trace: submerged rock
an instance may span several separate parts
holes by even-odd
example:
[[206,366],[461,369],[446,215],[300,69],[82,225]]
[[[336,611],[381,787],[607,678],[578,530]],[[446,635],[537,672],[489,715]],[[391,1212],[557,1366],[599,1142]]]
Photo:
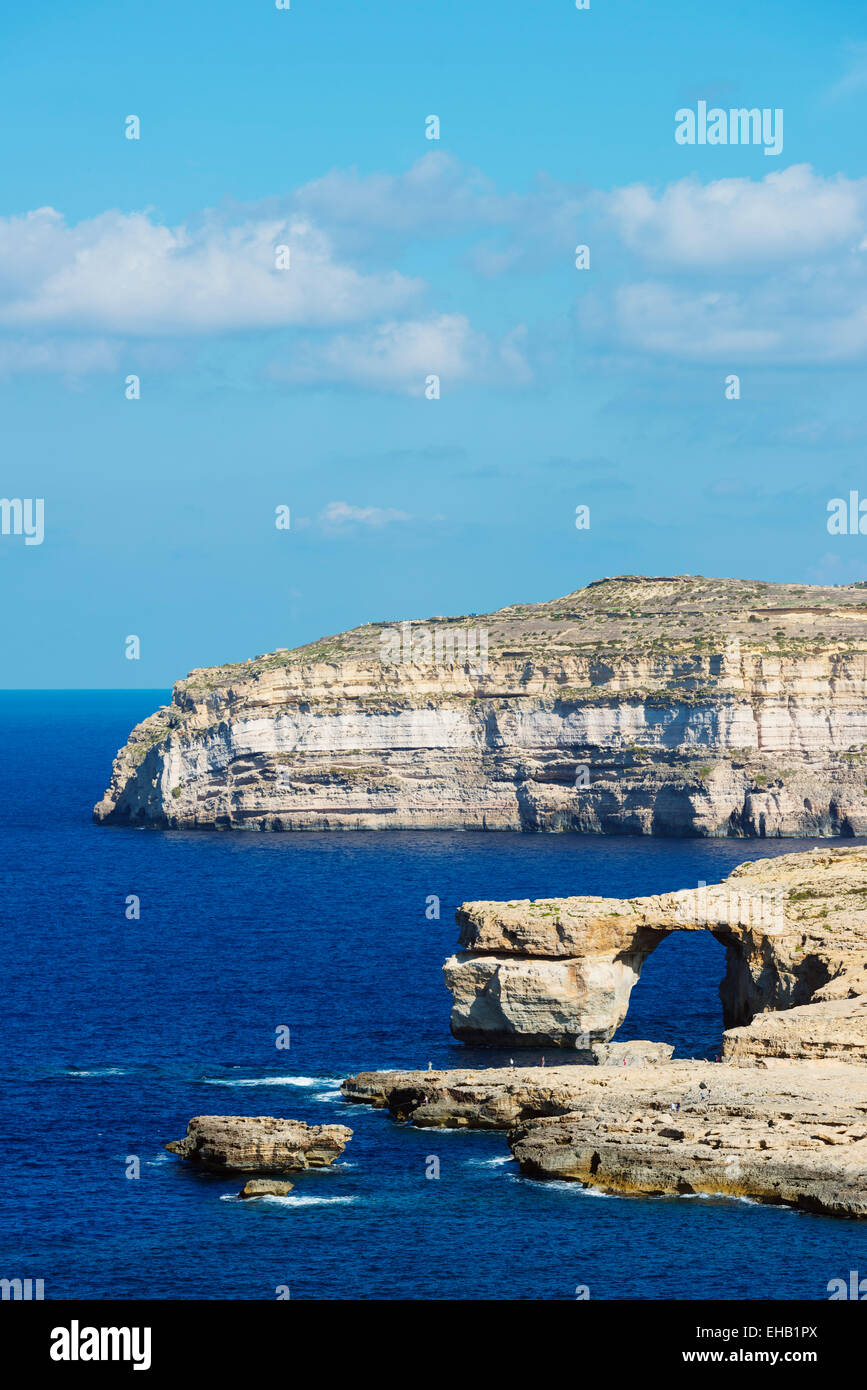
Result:
[[377,622],[289,651],[193,672],[175,685],[171,702],[138,725],[116,758],[109,787],[93,813],[99,822],[270,830],[357,828],[499,828],[672,835],[821,836],[867,833],[867,594],[862,586],[799,586],[685,576],[623,576],[599,581],[551,602],[513,605],[487,615],[390,625]]
[[264,1116],[256,1117],[234,1116],[198,1116],[189,1121],[185,1138],[165,1144],[168,1151],[216,1173],[236,1172],[281,1173],[327,1166],[340,1156],[352,1135],[352,1129],[339,1125],[309,1126],[301,1121]]

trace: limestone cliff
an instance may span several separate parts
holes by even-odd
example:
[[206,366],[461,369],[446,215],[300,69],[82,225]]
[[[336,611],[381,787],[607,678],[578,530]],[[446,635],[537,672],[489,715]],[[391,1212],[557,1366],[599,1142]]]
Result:
[[444,963],[445,980],[454,997],[450,1026],[455,1037],[476,1045],[571,1047],[585,1051],[611,1037],[626,1016],[630,994],[648,957],[672,931],[708,930],[726,947],[726,972],[719,989],[726,1028],[722,1053],[728,1061],[795,1058],[867,1062],[867,847],[829,847],[740,864],[722,884],[631,899],[582,897],[531,901],[465,903],[457,913],[463,950]]
[[109,788],[94,812],[96,820],[186,828],[495,828],[753,836],[861,834],[867,832],[867,589],[859,585],[827,588],[683,577],[603,579],[553,602],[513,606],[467,620],[434,618],[393,629],[379,622],[300,648],[222,667],[196,670],[174,687],[172,702],[138,725],[117,757]]

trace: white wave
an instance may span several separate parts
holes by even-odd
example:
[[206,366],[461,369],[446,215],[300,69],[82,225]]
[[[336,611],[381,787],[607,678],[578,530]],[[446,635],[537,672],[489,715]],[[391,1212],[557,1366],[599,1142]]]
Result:
[[66,1068],[62,1075],[79,1078],[92,1078],[110,1076],[124,1075],[128,1074],[128,1069],[121,1067],[102,1067],[104,1068],[82,1069]]
[[[685,1199],[711,1200],[735,1202],[755,1206],[765,1205],[755,1198],[739,1194],[734,1194],[723,1192],[696,1192],[692,1193],[672,1194],[662,1194],[668,1196],[675,1196]],[[779,1207],[778,1210],[785,1210],[794,1211],[794,1208]]]
[[560,1180],[542,1180],[526,1177],[520,1174],[515,1174],[513,1180],[530,1185],[537,1189],[568,1192],[573,1195],[579,1195],[590,1197],[616,1199],[620,1194],[609,1192],[596,1187],[583,1185],[580,1181]]
[[307,1196],[287,1194],[286,1196],[266,1195],[263,1200],[276,1204],[290,1206],[306,1206],[336,1204],[350,1204],[357,1200],[355,1196],[322,1197],[318,1196]]
[[314,1088],[326,1085],[338,1084],[341,1078],[294,1076],[269,1076],[257,1078],[243,1079],[215,1078],[201,1078],[202,1084],[207,1084],[234,1087],[295,1086],[305,1088]]
[[467,1135],[467,1133],[477,1132],[466,1126],[427,1125],[415,1123],[414,1114],[406,1121],[397,1123],[405,1123],[411,1127],[417,1129],[419,1132],[429,1134],[435,1133]]
[[341,1090],[327,1090],[315,1094],[314,1098],[319,1101],[328,1103],[332,1103],[338,1101],[344,1101],[346,1099]]
[[[673,1201],[690,1200],[735,1202],[752,1206],[766,1205],[752,1197],[719,1192],[667,1193],[663,1192],[645,1193],[636,1192],[624,1193],[601,1189],[591,1185],[584,1186],[580,1181],[529,1179],[516,1175],[518,1181],[527,1181],[536,1186],[562,1191],[568,1191],[589,1197],[617,1199],[622,1198],[661,1201]],[[797,1209],[788,1207],[775,1207],[775,1210],[785,1210],[797,1215]]]
[[513,1155],[509,1154],[507,1155],[499,1156],[486,1159],[476,1159],[468,1160],[469,1166],[490,1166],[495,1167],[515,1162]]
[[283,1196],[272,1194],[263,1194],[257,1197],[243,1198],[237,1193],[224,1194],[220,1197],[221,1201],[237,1202],[246,1205],[252,1202],[265,1201],[273,1204],[289,1206],[305,1206],[339,1204],[350,1204],[357,1200],[355,1196],[339,1196],[335,1197],[319,1196],[307,1196],[287,1194]]

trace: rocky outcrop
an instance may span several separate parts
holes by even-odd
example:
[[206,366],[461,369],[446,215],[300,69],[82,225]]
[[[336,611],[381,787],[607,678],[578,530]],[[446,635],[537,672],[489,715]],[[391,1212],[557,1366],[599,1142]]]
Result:
[[167,1150],[212,1172],[277,1174],[327,1166],[340,1156],[352,1135],[352,1129],[339,1125],[309,1126],[301,1121],[265,1116],[198,1116],[189,1121],[185,1138],[165,1144]]
[[[576,1180],[607,1191],[636,1194],[721,1194],[752,1198],[840,1216],[867,1216],[864,1166],[867,1161],[867,1109],[863,1067],[858,1069],[858,1083],[851,1087],[851,1068],[843,1078],[791,1069],[789,1086],[770,1084],[759,1072],[740,1073],[713,1066],[707,1074],[708,1093],[696,1092],[694,1082],[678,1112],[672,1112],[673,1099],[685,1082],[678,1066],[651,1095],[637,1087],[633,1076],[627,1088],[602,1094],[591,1112],[584,1107],[563,1117],[522,1123],[509,1136],[510,1147],[523,1172],[530,1176]],[[736,1084],[746,1074],[751,1085]]]
[[245,1199],[267,1196],[285,1196],[292,1190],[293,1186],[292,1182],[269,1179],[260,1179],[248,1179],[238,1196]]
[[196,670],[174,687],[172,702],[139,724],[118,754],[109,787],[94,812],[97,821],[188,828],[489,828],[747,836],[828,836],[867,833],[867,591],[860,585],[823,588],[682,577],[598,580],[554,602],[508,607],[488,615],[398,625],[375,623],[304,647],[230,665]]
[[[723,1053],[727,1060],[748,1066],[759,1060],[770,1062],[780,1059],[818,1059],[825,1058],[863,1063],[867,1060],[867,995],[853,995],[842,999],[822,1000],[781,1013],[763,1014],[756,1017],[748,1027],[731,1029],[724,1034]],[[862,979],[859,986],[866,987]]]
[[590,1048],[596,1043],[607,1043],[626,1016],[630,993],[648,957],[672,931],[708,930],[726,947],[726,972],[720,987],[725,1025],[723,1055],[743,1063],[755,1058],[831,1058],[867,1062],[867,847],[828,847],[807,853],[743,863],[722,884],[632,899],[585,897],[531,901],[465,903],[457,912],[462,950],[443,965],[445,980],[454,997],[450,1029],[459,1040],[478,1045]]
[[713,1193],[793,1206],[837,1216],[867,1217],[864,1175],[867,1158],[867,1066],[836,1063],[779,1061],[773,1068],[681,1061],[646,1067],[569,1066],[423,1072],[369,1073],[347,1078],[342,1089],[347,1100],[389,1109],[394,1117],[424,1128],[477,1128],[508,1131],[508,1144],[523,1173],[534,1178],[571,1180],[606,1191],[636,1195]]
[[382,1072],[362,1073],[346,1078],[341,1085],[342,1094],[350,1102],[367,1104],[379,1109],[388,1109],[396,1120],[409,1120],[418,1127],[439,1127],[507,1130],[522,1120],[544,1115],[561,1115],[569,1113],[575,1104],[575,1088],[587,1075],[600,1076],[596,1068],[574,1066],[570,1067],[520,1067],[408,1072]]
[[656,1065],[670,1061],[675,1047],[663,1043],[637,1040],[628,1042],[601,1044],[592,1044],[591,1054],[596,1065],[605,1066],[641,1066]]

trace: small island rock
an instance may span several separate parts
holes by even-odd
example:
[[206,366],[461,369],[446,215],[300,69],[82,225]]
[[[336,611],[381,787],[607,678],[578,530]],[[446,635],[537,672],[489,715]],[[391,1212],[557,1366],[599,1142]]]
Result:
[[340,1156],[352,1135],[352,1130],[343,1125],[326,1125],[310,1126],[301,1121],[274,1117],[220,1116],[197,1116],[189,1121],[185,1138],[165,1144],[167,1150],[216,1173],[236,1172],[243,1173],[277,1174],[327,1166]]
[[255,1178],[247,1181],[238,1195],[242,1198],[250,1198],[266,1196],[285,1196],[292,1190],[293,1184],[287,1181],[264,1178]]

